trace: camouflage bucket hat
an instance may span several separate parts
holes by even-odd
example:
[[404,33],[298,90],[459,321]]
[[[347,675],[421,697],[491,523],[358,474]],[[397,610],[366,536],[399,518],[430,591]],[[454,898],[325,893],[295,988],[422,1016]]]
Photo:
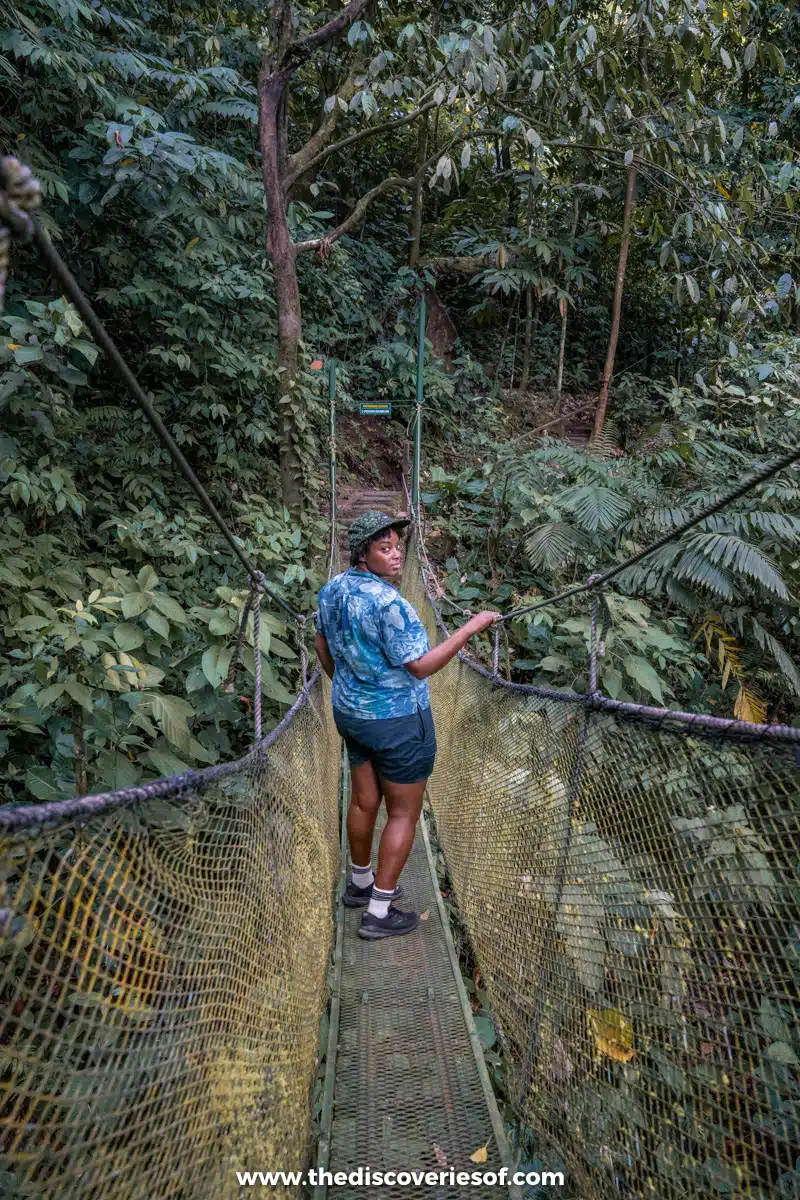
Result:
[[370,510],[360,515],[348,528],[348,546],[351,554],[360,550],[366,541],[375,534],[391,528],[400,533],[411,523],[409,519],[397,518],[376,510]]

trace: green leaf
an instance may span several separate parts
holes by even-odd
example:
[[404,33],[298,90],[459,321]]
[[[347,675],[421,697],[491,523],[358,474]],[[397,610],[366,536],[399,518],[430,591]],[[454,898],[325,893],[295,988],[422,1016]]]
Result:
[[237,629],[237,623],[226,614],[216,614],[210,619],[208,627],[209,633],[215,636],[228,636]]
[[147,625],[155,632],[165,639],[169,639],[170,627],[168,621],[162,614],[151,609],[147,614],[146,619]]
[[777,281],[776,289],[776,293],[778,300],[782,300],[788,297],[793,287],[793,280],[792,275],[788,273],[784,273]]
[[296,697],[285,688],[266,661],[262,661],[262,694],[283,704],[291,706],[294,702]]
[[114,628],[113,636],[116,644],[122,652],[129,652],[142,646],[144,642],[144,633],[134,625],[129,623],[121,623]]
[[766,1035],[776,1044],[789,1044],[791,1035],[781,1016],[778,1009],[767,997],[761,996],[759,1022]]
[[64,793],[59,786],[55,772],[45,766],[34,766],[26,770],[24,778],[27,789],[38,799],[49,801],[60,800],[64,798]]
[[786,1041],[775,1041],[767,1049],[767,1056],[774,1061],[787,1065],[798,1066],[798,1059],[792,1047]]
[[216,689],[221,685],[226,678],[233,653],[233,648],[227,648],[221,645],[213,645],[204,652],[201,662],[203,672],[211,686]]
[[37,362],[42,360],[44,356],[42,347],[38,345],[26,345],[13,352],[17,365],[24,365],[28,363]]
[[111,751],[103,751],[96,760],[96,765],[102,779],[104,787],[111,791],[137,785],[141,778],[141,769],[124,754]]
[[297,654],[292,648],[273,636],[270,641],[270,648],[272,652],[285,659],[289,660],[293,660],[297,658]]
[[137,808],[137,812],[149,825],[180,828],[189,831],[192,827],[191,819],[187,813],[175,805],[161,798],[156,798],[142,802]]
[[92,696],[91,689],[75,679],[70,679],[65,682],[64,687],[66,691],[72,699],[87,711],[91,713],[93,709]]
[[37,707],[41,710],[53,704],[63,693],[66,687],[65,683],[55,683],[41,691],[36,696],[36,701]]
[[45,617],[30,615],[20,619],[15,623],[14,628],[16,631],[27,632],[36,632],[52,624],[51,620]]
[[187,720],[194,715],[193,706],[187,701],[175,696],[152,693],[148,696],[150,710],[155,720],[170,743],[182,749],[189,749],[190,735]]
[[757,45],[755,41],[751,41],[746,47],[743,58],[743,62],[745,70],[751,70],[755,62],[757,53]]
[[184,625],[188,624],[188,617],[179,603],[173,598],[161,592],[155,592],[152,597],[152,601],[156,608],[166,616],[173,624]]
[[189,768],[187,763],[180,759],[168,749],[155,747],[150,749],[144,757],[146,761],[156,768],[162,777],[166,777],[177,774],[182,774]]
[[640,686],[644,690],[656,700],[659,706],[663,707],[664,703],[662,688],[662,681],[657,673],[647,660],[639,656],[629,656],[623,661],[625,670]]
[[128,619],[140,615],[146,611],[149,606],[148,597],[141,592],[132,592],[123,596],[121,602],[122,613]]
[[75,339],[70,343],[70,348],[80,353],[93,365],[98,356],[99,350],[95,345],[82,339]]
[[159,582],[158,577],[152,566],[146,565],[138,572],[137,580],[139,587],[142,592],[153,589]]
[[551,654],[542,659],[539,665],[539,669],[549,672],[557,672],[564,668],[571,668],[575,666],[570,659],[560,654]]
[[623,678],[620,672],[614,667],[608,667],[602,671],[601,681],[605,689],[612,699],[617,699],[622,688],[623,682]]
[[484,1014],[480,1013],[473,1017],[474,1024],[484,1050],[489,1050],[495,1045],[497,1038],[495,1027],[490,1017]]

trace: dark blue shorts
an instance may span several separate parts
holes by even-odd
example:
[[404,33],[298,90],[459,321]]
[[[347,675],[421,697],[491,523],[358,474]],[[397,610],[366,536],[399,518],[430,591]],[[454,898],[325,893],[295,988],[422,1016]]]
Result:
[[351,766],[358,766],[370,760],[379,776],[396,783],[414,783],[427,778],[432,773],[437,747],[432,713],[430,707],[409,716],[386,719],[362,719],[351,717],[334,708],[333,713],[337,730],[345,741]]

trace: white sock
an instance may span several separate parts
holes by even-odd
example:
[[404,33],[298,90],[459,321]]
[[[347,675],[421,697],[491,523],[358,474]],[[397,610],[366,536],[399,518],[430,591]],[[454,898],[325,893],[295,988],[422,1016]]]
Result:
[[372,896],[368,908],[368,913],[380,919],[386,918],[393,895],[395,891],[381,891],[374,886]]
[[373,884],[375,876],[370,862],[365,866],[359,866],[351,862],[351,881],[354,886],[360,888],[364,888]]

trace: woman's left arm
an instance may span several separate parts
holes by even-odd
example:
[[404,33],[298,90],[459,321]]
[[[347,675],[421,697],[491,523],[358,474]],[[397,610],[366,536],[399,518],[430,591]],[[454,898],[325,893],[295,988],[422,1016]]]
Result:
[[324,670],[330,679],[334,679],[335,665],[328,646],[327,640],[322,633],[316,631],[315,638],[315,649],[319,660]]

